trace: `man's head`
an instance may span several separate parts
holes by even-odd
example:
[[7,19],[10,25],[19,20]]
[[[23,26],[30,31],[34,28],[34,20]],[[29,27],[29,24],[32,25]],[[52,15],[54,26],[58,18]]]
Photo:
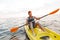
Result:
[[28,15],[31,16],[32,16],[32,11],[28,11]]

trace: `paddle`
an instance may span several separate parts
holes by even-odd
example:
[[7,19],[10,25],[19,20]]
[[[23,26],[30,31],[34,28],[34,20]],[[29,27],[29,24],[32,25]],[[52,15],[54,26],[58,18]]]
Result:
[[48,14],[45,15],[40,18],[42,18],[46,17],[46,16],[54,14],[60,10],[58,9],[57,9],[53,11]]
[[[26,25],[26,24],[23,25],[18,27],[14,27],[10,29],[10,32],[15,32],[20,28]],[[48,14],[41,17],[42,18],[46,17],[46,16],[54,14],[60,10],[58,9],[55,10]]]

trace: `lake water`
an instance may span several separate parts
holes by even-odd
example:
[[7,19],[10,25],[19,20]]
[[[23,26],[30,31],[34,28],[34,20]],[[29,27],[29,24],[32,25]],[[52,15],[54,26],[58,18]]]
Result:
[[[24,27],[21,28],[15,33],[11,33],[9,30],[11,27],[20,26],[23,24],[24,24],[25,20],[25,18],[10,18],[6,19],[1,19],[0,22],[0,40],[8,40],[13,37],[11,36],[14,34],[14,36],[17,36],[14,38],[10,40],[24,40],[25,38],[25,32]],[[58,18],[58,19],[52,19],[54,18],[49,19],[51,18],[47,19],[47,17],[39,21],[41,25],[41,26],[45,26],[54,31],[60,34],[60,20],[59,19],[58,17],[55,18]]]

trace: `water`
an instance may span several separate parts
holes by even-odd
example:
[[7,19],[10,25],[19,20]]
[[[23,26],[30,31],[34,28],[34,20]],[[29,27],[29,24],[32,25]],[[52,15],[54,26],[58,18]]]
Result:
[[[0,40],[9,40],[12,36],[14,34],[14,36],[17,36],[10,40],[24,40],[25,39],[25,30],[24,30],[24,27],[20,28],[16,33],[12,33],[8,29],[10,29],[11,27],[20,26],[25,23],[25,20],[24,20],[25,18],[8,18],[8,19],[1,20],[1,23],[0,23]],[[57,19],[52,19],[52,18],[48,20],[47,16],[47,17],[41,20],[40,20],[41,26],[45,26],[45,27],[48,27],[50,29],[60,34],[60,20],[57,20]],[[44,20],[44,19],[47,19],[47,20]],[[59,19],[58,17],[57,17]],[[52,20],[51,20],[52,19]]]
[[[1,34],[0,36],[0,40],[9,40],[10,38],[12,38],[12,35],[16,36],[18,40],[18,39],[21,40],[21,39],[25,39],[24,28],[19,29],[16,33],[12,33],[10,31],[7,31]],[[4,36],[2,37],[2,36]],[[22,37],[22,38],[21,38]],[[24,37],[24,38],[23,38]]]
[[[0,27],[0,40],[9,40],[12,36],[14,34],[15,37],[16,35],[16,39],[23,40],[25,39],[25,33],[24,35],[25,30],[24,32],[24,27],[21,28],[15,33],[11,33],[8,29],[12,28],[10,27],[21,26],[24,22],[26,20],[21,19],[21,20],[17,18],[11,18],[7,19],[1,20]],[[19,22],[19,20],[20,20],[20,21]],[[2,22],[3,21],[5,22]],[[22,22],[21,23],[21,21],[22,21]]]

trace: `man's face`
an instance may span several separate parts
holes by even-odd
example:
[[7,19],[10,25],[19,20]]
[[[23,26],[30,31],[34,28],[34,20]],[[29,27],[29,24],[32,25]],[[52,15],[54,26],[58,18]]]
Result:
[[32,12],[31,12],[27,14],[30,16],[32,16]]

